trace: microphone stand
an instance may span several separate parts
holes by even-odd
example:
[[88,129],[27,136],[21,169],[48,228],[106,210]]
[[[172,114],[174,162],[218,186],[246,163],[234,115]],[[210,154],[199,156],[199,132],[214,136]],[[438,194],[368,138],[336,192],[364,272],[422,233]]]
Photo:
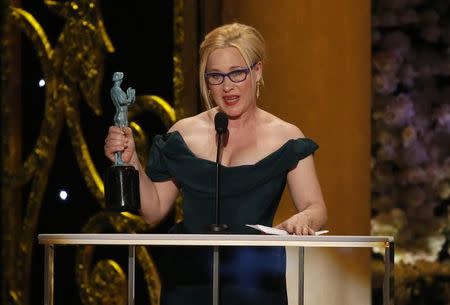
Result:
[[228,229],[228,226],[225,224],[221,224],[220,221],[220,212],[221,190],[221,167],[220,160],[221,152],[222,144],[221,146],[222,138],[222,133],[218,133],[218,139],[216,159],[216,185],[215,208],[214,206],[215,214],[215,223],[211,225],[210,226],[210,231],[213,233],[219,233],[224,231]]
[[[215,212],[215,223],[210,226],[210,233],[222,233],[228,229],[228,225],[220,223],[220,216],[221,174],[221,170],[220,157],[221,147],[222,133],[218,133],[218,140],[216,160],[216,189]],[[220,285],[219,271],[220,261],[220,250],[219,246],[214,246],[213,251],[213,305],[219,305]]]
[[[227,131],[228,119],[225,114],[221,113],[217,113],[215,117],[215,128],[217,132],[217,143],[216,166],[216,188],[214,214],[215,223],[208,226],[208,232],[211,233],[216,234],[225,232],[229,227],[225,224],[220,224],[220,211],[221,189],[221,166],[220,162],[221,158],[222,137]],[[219,305],[220,285],[219,271],[220,261],[220,250],[219,246],[213,246],[213,276],[212,283],[213,299],[212,305]]]

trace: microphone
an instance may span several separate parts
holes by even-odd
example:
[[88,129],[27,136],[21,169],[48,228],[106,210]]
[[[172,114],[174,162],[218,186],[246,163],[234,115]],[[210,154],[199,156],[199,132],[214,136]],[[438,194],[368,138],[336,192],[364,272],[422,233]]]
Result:
[[228,120],[228,118],[226,114],[222,112],[218,112],[214,117],[215,129],[219,135],[221,135],[227,132]]
[[222,146],[222,135],[228,131],[228,118],[226,114],[222,112],[218,112],[214,117],[215,129],[217,133],[217,143],[216,166],[216,191],[214,212],[215,218],[215,223],[209,226],[209,231],[211,232],[218,233],[226,230],[229,227],[225,224],[220,224],[220,216],[221,182],[221,175],[220,154]]

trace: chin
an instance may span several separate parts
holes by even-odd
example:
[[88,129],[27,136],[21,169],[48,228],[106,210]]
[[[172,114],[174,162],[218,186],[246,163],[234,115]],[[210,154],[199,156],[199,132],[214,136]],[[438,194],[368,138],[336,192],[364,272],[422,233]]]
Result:
[[221,108],[222,111],[231,119],[238,118],[242,115],[242,111],[239,109]]

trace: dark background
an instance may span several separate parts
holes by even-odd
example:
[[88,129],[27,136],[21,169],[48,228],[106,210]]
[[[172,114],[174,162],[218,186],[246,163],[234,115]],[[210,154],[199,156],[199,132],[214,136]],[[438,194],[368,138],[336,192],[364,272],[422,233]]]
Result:
[[[108,126],[112,124],[115,110],[109,94],[112,83],[111,78],[114,71],[124,71],[125,77],[121,88],[134,87],[137,95],[158,95],[173,105],[173,65],[172,61],[173,49],[173,1],[108,0],[101,3],[101,7],[106,30],[115,48],[115,53],[105,53],[105,70],[101,93],[102,116],[96,116],[83,101],[80,105],[81,123],[91,155],[99,173],[103,173],[110,164],[103,154],[103,145]],[[59,141],[54,162],[40,213],[38,233],[78,233],[89,218],[101,210],[100,206],[87,189],[73,153],[67,128],[64,128]],[[35,144],[44,110],[44,89],[37,86],[42,74],[35,51],[26,37],[22,34],[22,58],[23,150],[24,157],[28,155]],[[62,247],[55,252],[55,304],[81,304],[78,288],[75,279],[75,247]],[[24,0],[21,6],[35,17],[43,27],[53,47],[61,31],[64,23],[63,19],[49,10],[44,1]],[[38,244],[36,239],[33,251],[31,290],[30,303],[41,303],[43,299],[43,276],[44,248]],[[126,273],[127,248],[112,247],[107,249],[96,249],[96,256],[117,259]],[[164,132],[164,128],[158,118],[151,114],[141,118],[140,122],[151,135]],[[137,263],[136,304],[147,304],[148,299],[141,272]],[[68,198],[64,201],[59,199],[60,189],[68,190]]]

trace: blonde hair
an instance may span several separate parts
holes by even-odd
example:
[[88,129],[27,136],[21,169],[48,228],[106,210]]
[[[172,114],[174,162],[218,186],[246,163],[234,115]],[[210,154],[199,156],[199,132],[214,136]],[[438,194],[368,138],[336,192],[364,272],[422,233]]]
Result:
[[[230,47],[235,47],[241,54],[245,61],[248,68],[250,69],[251,65],[260,61],[263,62],[265,55],[265,43],[261,34],[254,28],[250,26],[238,23],[233,23],[221,26],[208,33],[200,46],[200,57],[199,76],[200,90],[203,102],[206,108],[210,109],[214,107],[214,103],[208,93],[208,87],[204,75],[206,71],[207,60],[213,50]],[[264,85],[262,76],[258,84]]]

